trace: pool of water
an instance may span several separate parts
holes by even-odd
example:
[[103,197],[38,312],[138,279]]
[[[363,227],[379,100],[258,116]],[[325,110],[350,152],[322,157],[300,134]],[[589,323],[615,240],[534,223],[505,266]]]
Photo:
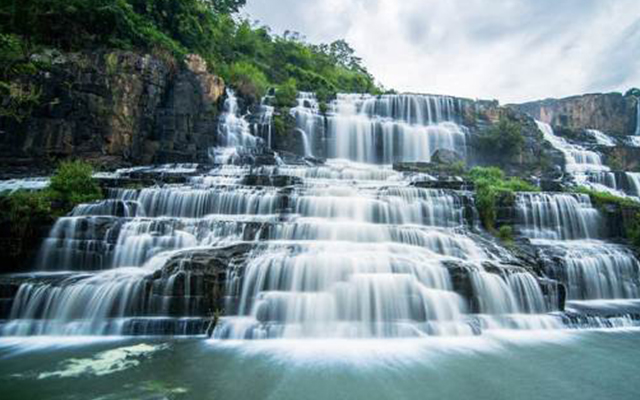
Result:
[[349,341],[285,341],[225,342],[202,339],[44,338],[0,339],[0,398],[5,399],[248,399],[368,399],[564,399],[640,399],[640,329],[625,330],[562,332],[493,333],[478,337],[411,340]]

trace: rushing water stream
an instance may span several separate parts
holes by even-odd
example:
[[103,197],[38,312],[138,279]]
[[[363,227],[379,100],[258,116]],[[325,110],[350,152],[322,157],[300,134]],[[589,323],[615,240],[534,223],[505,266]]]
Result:
[[[0,387],[17,399],[64,391],[68,398],[231,398],[235,399],[356,398],[585,398],[585,391],[575,387],[580,378],[593,397],[629,398],[639,387],[628,379],[640,370],[634,362],[640,338],[635,331],[640,299],[639,262],[628,248],[608,242],[602,218],[586,196],[560,193],[524,193],[515,198],[516,232],[541,256],[540,266],[527,267],[481,231],[471,192],[422,185],[431,177],[394,171],[391,162],[428,161],[439,148],[465,155],[468,130],[461,123],[462,102],[445,96],[381,96],[341,95],[330,106],[325,120],[313,95],[303,92],[293,113],[308,156],[326,153],[331,158],[322,165],[308,160],[287,164],[274,154],[270,163],[254,163],[271,145],[273,108],[262,103],[260,120],[252,125],[239,111],[236,97],[230,92],[220,123],[219,147],[210,150],[212,165],[173,165],[125,170],[101,178],[119,179],[141,174],[161,176],[165,183],[143,188],[111,188],[105,201],[80,206],[55,223],[31,273],[5,277],[13,291],[6,318],[0,324]],[[598,155],[562,141],[544,124],[539,125],[546,138],[566,153],[568,173],[607,172]],[[592,382],[594,378],[607,379],[614,391],[606,392]],[[578,331],[591,328],[627,328],[610,331]],[[203,335],[216,322],[209,341]]]

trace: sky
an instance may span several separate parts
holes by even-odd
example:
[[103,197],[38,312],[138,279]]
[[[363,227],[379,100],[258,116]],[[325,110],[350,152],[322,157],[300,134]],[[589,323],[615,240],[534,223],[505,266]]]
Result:
[[301,32],[310,43],[328,42],[343,38],[348,41],[377,80],[386,87],[405,92],[444,94],[473,98],[498,99],[503,103],[518,102],[594,92],[621,91],[640,86],[640,0],[248,0],[244,12],[246,16],[270,27],[278,35],[287,30]]

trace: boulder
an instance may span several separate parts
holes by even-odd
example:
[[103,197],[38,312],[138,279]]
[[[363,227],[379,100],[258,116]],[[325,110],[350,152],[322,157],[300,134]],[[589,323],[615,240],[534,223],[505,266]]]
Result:
[[438,164],[447,164],[449,165],[457,163],[464,163],[464,157],[452,150],[446,149],[437,149],[431,156],[431,162]]

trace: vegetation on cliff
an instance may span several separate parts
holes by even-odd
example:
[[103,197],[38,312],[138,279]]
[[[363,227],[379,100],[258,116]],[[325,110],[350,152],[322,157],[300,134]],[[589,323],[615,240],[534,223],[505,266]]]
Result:
[[602,192],[580,186],[574,189],[577,193],[587,194],[590,198],[593,205],[603,212],[608,212],[613,211],[619,221],[622,228],[621,233],[624,239],[628,240],[636,249],[640,251],[640,203],[629,198],[623,198],[607,192]]
[[[33,252],[39,245],[42,233],[47,231],[56,217],[64,215],[73,209],[77,204],[94,201],[102,198],[102,192],[96,181],[92,176],[93,172],[91,165],[81,161],[62,162],[52,177],[48,188],[40,191],[30,191],[22,190],[6,195],[0,196],[0,242],[6,251],[0,258],[11,263],[17,263],[24,262],[25,255]],[[6,268],[14,268],[16,265],[7,265]]]
[[497,124],[493,125],[482,133],[478,139],[478,146],[480,150],[489,153],[499,154],[502,157],[511,158],[521,153],[525,140],[522,130],[521,124],[502,117]]
[[38,54],[53,49],[64,51],[81,51],[101,48],[135,50],[153,53],[161,57],[183,58],[186,54],[197,53],[206,59],[211,70],[224,78],[250,99],[262,96],[269,87],[280,87],[290,92],[292,88],[317,92],[320,98],[327,98],[337,91],[356,92],[375,92],[379,90],[373,79],[349,45],[343,39],[327,45],[310,45],[299,34],[286,32],[283,36],[273,35],[268,28],[231,16],[245,4],[244,0],[0,0],[0,63],[0,94],[8,95],[11,78],[34,72],[47,66],[38,64]]
[[93,177],[93,169],[91,165],[82,161],[68,161],[61,163],[52,177],[48,188],[38,191],[30,191],[22,190],[0,197],[4,213],[9,219],[16,234],[20,237],[21,230],[33,225],[32,220],[47,217],[51,214],[56,216],[66,214],[79,204],[95,201],[104,197],[97,182]]
[[[476,207],[480,216],[481,221],[484,227],[491,232],[496,233],[495,230],[498,203],[506,204],[512,204],[515,199],[515,192],[528,192],[539,191],[539,188],[521,179],[513,177],[507,178],[502,170],[496,167],[474,167],[468,174],[468,178],[475,184],[475,197]],[[511,229],[505,228],[499,231],[499,237],[506,239],[510,238],[511,234]]]

